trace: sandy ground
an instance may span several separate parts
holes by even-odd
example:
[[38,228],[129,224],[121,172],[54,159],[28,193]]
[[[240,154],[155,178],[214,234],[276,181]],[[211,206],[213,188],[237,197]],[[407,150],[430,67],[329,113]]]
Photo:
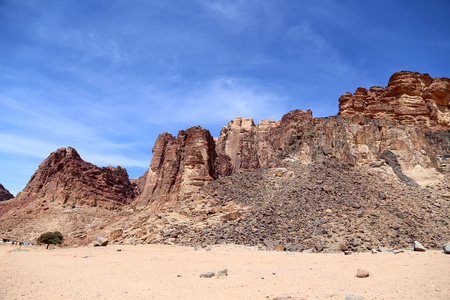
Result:
[[[22,246],[22,252],[7,244],[0,244],[0,299],[272,299],[276,297],[302,297],[306,299],[345,299],[346,295],[360,296],[366,299],[450,299],[450,256],[439,251],[392,253],[360,253],[346,256],[342,254],[312,254],[260,251],[255,248],[231,245],[211,247],[211,252],[204,249],[195,250],[191,247],[156,245],[120,246],[114,245],[99,248],[87,247],[46,250],[43,246]],[[228,276],[216,276],[212,278],[199,278],[200,273],[211,271],[216,272],[228,268]],[[356,278],[357,268],[365,268],[371,273],[368,278]]]

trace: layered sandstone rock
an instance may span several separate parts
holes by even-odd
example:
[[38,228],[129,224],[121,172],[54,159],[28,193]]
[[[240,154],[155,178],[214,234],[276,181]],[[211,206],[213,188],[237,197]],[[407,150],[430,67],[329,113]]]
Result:
[[[278,152],[283,149],[285,142],[298,125],[312,120],[312,113],[310,110],[304,111],[299,109],[290,112],[283,116],[279,121],[267,120],[263,120],[255,125],[253,118],[247,118],[237,117],[230,121],[227,127],[223,127],[219,137],[216,142],[217,153],[221,158],[221,162],[216,164],[220,175],[224,176],[233,174],[242,170],[250,170],[262,167],[267,167],[271,159],[273,159]],[[226,169],[227,172],[221,171]]]
[[185,131],[180,131],[176,138],[168,133],[164,133],[158,136],[152,151],[153,155],[142,192],[137,199],[137,206],[140,207],[149,205],[157,209],[166,206],[173,206],[177,201],[193,191],[197,191],[207,183],[217,177],[214,165],[216,159],[216,155],[214,139],[208,131],[198,126],[190,128]]
[[[388,177],[395,174],[402,180],[413,183],[414,182],[425,185],[442,177],[436,170],[438,162],[436,149],[427,138],[423,129],[419,127],[400,125],[396,122],[391,122],[384,120],[373,120],[357,115],[352,118],[345,118],[338,116],[323,118],[315,118],[311,122],[299,125],[296,132],[292,134],[290,139],[286,141],[283,151],[284,155],[305,162],[319,162],[329,159],[353,165],[370,167],[382,175]],[[393,154],[387,157],[395,156],[400,168],[396,172],[386,159],[386,150]],[[407,176],[401,178],[399,170]],[[408,176],[413,180],[405,180]]]
[[433,127],[448,128],[450,125],[450,79],[443,77],[432,78],[429,74],[423,74],[415,72],[401,71],[392,75],[390,79],[387,87],[380,87],[376,86],[372,87],[368,90],[362,87],[358,88],[353,95],[349,92],[343,95],[339,99],[339,110],[338,115],[347,116],[352,116],[359,114],[367,118],[391,120],[397,121],[404,125],[418,125],[424,127]]
[[14,198],[14,196],[5,188],[4,187],[1,183],[0,185],[0,201],[3,201],[8,200],[12,198]]
[[65,204],[87,204],[93,206],[111,206],[129,203],[134,197],[132,184],[130,183],[126,169],[119,166],[115,168],[111,166],[101,168],[94,165],[83,160],[74,148],[69,147],[67,148],[61,148],[54,152],[40,164],[38,169],[32,177],[23,191],[17,195],[17,198],[36,198],[59,202]]
[[[424,128],[408,126],[385,120],[375,120],[355,114],[352,118],[337,116],[322,118],[313,118],[310,111],[295,110],[288,113],[279,121],[264,120],[255,125],[252,119],[245,119],[238,117],[229,122],[228,126],[222,129],[220,137],[216,141],[217,156],[221,157],[220,163],[215,162],[219,170],[226,169],[229,173],[219,172],[221,176],[234,174],[242,170],[249,170],[266,167],[274,166],[284,159],[294,159],[305,163],[320,162],[329,159],[353,165],[371,167],[373,173],[383,176],[396,177],[410,184],[419,183],[425,185],[440,179],[442,175],[435,171],[438,164],[436,148],[425,135]],[[393,161],[393,154],[397,163],[395,167],[386,162],[386,157],[390,157],[389,162]],[[389,151],[392,155],[387,156],[385,151]]]

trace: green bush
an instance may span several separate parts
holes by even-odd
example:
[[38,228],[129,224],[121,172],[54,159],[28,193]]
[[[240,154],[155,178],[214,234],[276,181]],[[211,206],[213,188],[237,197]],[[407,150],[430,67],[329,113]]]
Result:
[[49,246],[51,244],[61,244],[63,240],[63,235],[58,231],[54,231],[56,232],[48,232],[41,234],[37,241],[39,243],[47,244],[46,250]]

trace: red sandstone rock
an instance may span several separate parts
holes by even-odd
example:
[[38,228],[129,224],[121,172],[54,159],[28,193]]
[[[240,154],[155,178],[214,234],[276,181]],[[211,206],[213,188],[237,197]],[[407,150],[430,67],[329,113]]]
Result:
[[5,188],[4,187],[1,183],[0,185],[0,201],[3,201],[8,200],[12,198],[14,198],[14,196]]
[[353,95],[349,92],[343,95],[339,99],[339,110],[338,115],[347,116],[353,116],[359,114],[367,118],[392,120],[397,121],[404,125],[418,125],[424,127],[434,127],[449,128],[450,124],[450,79],[442,77],[433,78],[428,74],[423,74],[415,72],[401,71],[392,75],[390,79],[387,87],[372,87],[368,90],[364,88],[358,88]]
[[125,204],[130,202],[134,198],[133,187],[129,181],[127,171],[119,166],[115,168],[111,166],[101,168],[82,160],[78,153],[74,148],[68,147],[67,149],[61,148],[56,151],[51,153],[49,157],[43,161],[22,192],[17,195],[17,198],[34,198],[45,199],[63,203],[96,205],[105,206]]
[[[305,111],[298,109],[285,114],[280,121],[264,120],[255,125],[252,118],[245,118],[237,117],[230,121],[227,127],[223,127],[219,137],[216,142],[216,148],[218,155],[224,163],[216,163],[218,169],[221,170],[220,174],[229,175],[244,170],[250,170],[268,166],[270,160],[274,158],[277,153],[282,150],[286,141],[299,124],[312,120],[312,112],[309,110]],[[223,168],[228,172],[223,172]]]
[[145,184],[142,192],[137,200],[137,207],[151,205],[157,208],[169,205],[173,205],[185,195],[198,190],[210,181],[217,177],[214,164],[216,158],[215,145],[214,140],[208,130],[205,130],[199,126],[190,128],[185,131],[180,131],[176,139],[168,133],[161,134],[156,141],[153,150],[153,157],[147,175]]

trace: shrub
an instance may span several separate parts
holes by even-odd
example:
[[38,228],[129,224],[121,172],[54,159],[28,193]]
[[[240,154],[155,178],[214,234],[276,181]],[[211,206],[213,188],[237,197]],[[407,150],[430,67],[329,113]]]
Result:
[[54,231],[56,232],[48,232],[41,234],[37,240],[38,243],[42,243],[47,244],[46,250],[49,246],[51,244],[61,244],[63,240],[63,235],[58,231]]

